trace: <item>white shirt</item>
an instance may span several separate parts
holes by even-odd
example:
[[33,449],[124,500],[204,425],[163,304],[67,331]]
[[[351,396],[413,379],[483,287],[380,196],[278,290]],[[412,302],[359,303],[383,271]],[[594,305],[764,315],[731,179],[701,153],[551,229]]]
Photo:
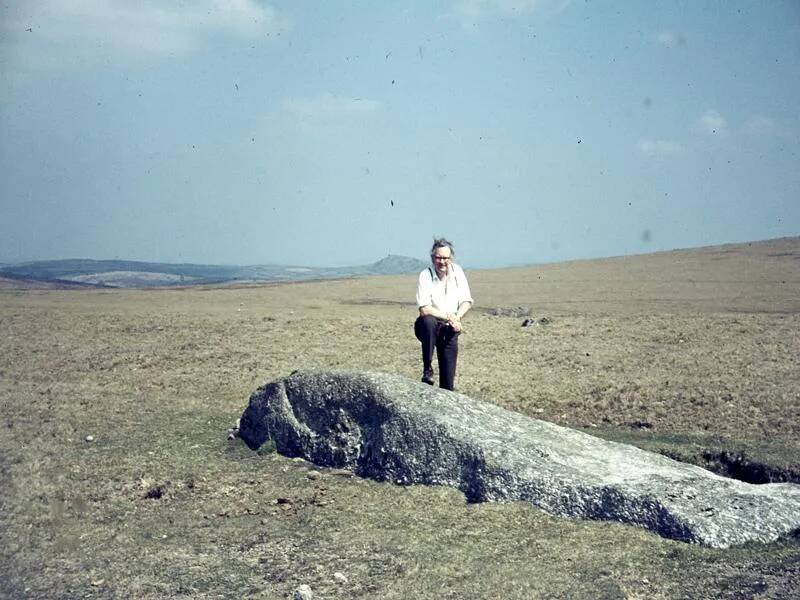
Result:
[[416,298],[418,307],[431,306],[446,313],[456,313],[460,304],[464,302],[473,303],[467,279],[461,267],[451,262],[449,266],[448,274],[445,279],[439,279],[433,267],[429,267],[422,271],[419,276]]

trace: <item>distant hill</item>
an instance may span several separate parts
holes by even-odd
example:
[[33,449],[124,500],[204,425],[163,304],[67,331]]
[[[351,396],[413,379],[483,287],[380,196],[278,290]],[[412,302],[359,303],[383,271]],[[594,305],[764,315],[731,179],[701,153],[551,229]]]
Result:
[[405,273],[418,272],[427,267],[428,263],[418,259],[403,256],[393,255],[388,255],[370,266],[374,273],[388,275]]
[[372,264],[329,268],[279,265],[257,265],[245,266],[159,263],[117,260],[71,259],[29,262],[15,265],[0,265],[0,277],[18,281],[79,286],[125,288],[186,285],[215,284],[231,282],[296,281],[315,279],[343,278],[373,275],[393,275],[417,272],[426,267],[427,263],[418,259],[395,255],[389,255]]
[[5,277],[0,274],[0,290],[41,290],[64,289],[76,289],[90,287],[99,287],[75,282],[59,281],[43,281],[31,279],[12,277]]

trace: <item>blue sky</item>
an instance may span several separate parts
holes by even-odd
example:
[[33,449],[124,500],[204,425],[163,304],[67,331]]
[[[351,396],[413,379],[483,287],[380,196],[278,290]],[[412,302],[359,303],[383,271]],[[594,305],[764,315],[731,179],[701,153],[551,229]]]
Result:
[[425,257],[433,235],[452,238],[463,265],[490,267],[634,253],[800,235],[800,2],[620,2],[541,0],[462,0],[427,2],[196,0],[189,2],[106,0],[29,0],[0,6],[0,262],[75,257],[232,264],[278,263],[329,266],[372,262],[389,253]]

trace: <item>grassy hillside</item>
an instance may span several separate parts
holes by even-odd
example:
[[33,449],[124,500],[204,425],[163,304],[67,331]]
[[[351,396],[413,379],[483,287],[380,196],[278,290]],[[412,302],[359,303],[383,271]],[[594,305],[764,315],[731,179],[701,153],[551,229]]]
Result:
[[[264,451],[256,454],[226,435],[256,386],[305,366],[391,371],[419,378],[419,348],[413,334],[415,275],[221,288],[0,290],[0,570],[0,597],[73,598],[255,597],[287,599],[300,584],[310,584],[318,598],[792,598],[800,596],[800,539],[721,552],[666,540],[631,526],[554,518],[524,504],[466,504],[462,495],[451,489],[397,486],[366,481]],[[630,257],[468,273],[478,307],[466,317],[456,384],[459,391],[520,412],[757,480],[800,480],[800,240],[795,239]],[[535,326],[520,327],[525,313],[533,315]]]
[[41,282],[62,283],[66,285],[79,284],[90,286],[132,288],[218,284],[230,282],[271,281],[295,281],[376,275],[386,275],[418,272],[426,265],[417,259],[393,255],[389,255],[372,264],[340,267],[311,267],[276,265],[254,265],[248,266],[159,263],[119,260],[70,259],[32,262],[15,265],[0,266],[0,275],[8,279],[19,280],[22,287],[28,282]]

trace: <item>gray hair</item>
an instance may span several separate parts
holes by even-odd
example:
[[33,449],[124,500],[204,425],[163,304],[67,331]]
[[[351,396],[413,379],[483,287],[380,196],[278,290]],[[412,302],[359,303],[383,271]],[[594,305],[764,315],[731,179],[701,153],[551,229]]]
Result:
[[455,255],[455,251],[452,242],[443,237],[439,238],[434,238],[430,253],[432,257],[437,248],[449,248],[451,253],[451,257]]

